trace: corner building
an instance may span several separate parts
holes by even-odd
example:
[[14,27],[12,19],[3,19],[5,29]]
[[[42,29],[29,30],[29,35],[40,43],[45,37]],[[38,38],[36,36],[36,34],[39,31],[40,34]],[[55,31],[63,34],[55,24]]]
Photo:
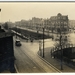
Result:
[[58,12],[57,16],[52,16],[50,19],[51,23],[51,27],[52,31],[56,33],[61,33],[59,32],[63,33],[67,33],[69,31],[68,20],[69,22],[68,17],[68,15],[66,15],[66,16],[59,13]]

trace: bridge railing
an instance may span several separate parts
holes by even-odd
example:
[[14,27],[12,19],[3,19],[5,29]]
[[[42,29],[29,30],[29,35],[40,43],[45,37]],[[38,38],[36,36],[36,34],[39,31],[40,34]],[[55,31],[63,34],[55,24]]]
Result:
[[61,50],[61,46],[62,48],[62,49],[75,47],[75,44],[67,44],[65,45],[54,47],[51,49],[51,53],[52,53],[56,51]]

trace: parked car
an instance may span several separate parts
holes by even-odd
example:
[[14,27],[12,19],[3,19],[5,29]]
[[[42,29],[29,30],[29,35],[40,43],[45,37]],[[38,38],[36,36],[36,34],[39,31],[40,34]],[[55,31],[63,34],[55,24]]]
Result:
[[21,40],[16,40],[15,45],[17,46],[21,46],[22,45],[20,41]]

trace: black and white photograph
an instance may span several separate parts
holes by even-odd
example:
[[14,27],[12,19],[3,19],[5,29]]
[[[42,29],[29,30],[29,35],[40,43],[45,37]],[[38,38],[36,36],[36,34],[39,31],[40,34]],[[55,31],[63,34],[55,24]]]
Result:
[[41,1],[43,2],[0,2],[0,73],[37,73],[75,73],[75,2],[45,2]]

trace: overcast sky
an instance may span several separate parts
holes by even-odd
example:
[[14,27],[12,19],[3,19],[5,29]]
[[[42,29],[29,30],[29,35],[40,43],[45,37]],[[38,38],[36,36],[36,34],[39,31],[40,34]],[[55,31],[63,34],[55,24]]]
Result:
[[32,18],[32,17],[45,18],[50,18],[51,16],[55,16],[59,13],[63,14],[64,15],[68,15],[69,19],[74,20],[75,20],[75,2],[71,3],[73,2],[64,2],[60,3],[56,2],[58,3],[54,2],[33,2],[35,3],[31,2],[14,2],[10,3],[12,2],[2,3],[0,1],[0,6],[1,10],[0,14],[1,18],[0,17],[1,21],[1,22],[5,22],[11,20],[9,21],[15,22],[16,21],[20,21],[21,19],[28,20]]

